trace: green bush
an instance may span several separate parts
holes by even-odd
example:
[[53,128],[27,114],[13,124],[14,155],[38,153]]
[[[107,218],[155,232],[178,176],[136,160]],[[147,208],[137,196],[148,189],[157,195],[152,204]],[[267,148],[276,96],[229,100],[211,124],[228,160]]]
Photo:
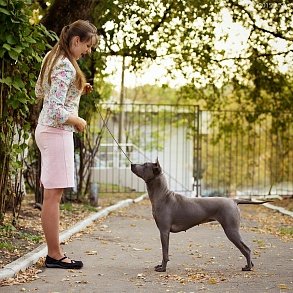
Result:
[[31,112],[36,102],[35,98],[34,89],[42,58],[42,54],[45,52],[49,38],[54,39],[56,35],[49,33],[43,25],[32,25],[30,22],[31,11],[30,10],[31,1],[27,0],[0,0],[0,90],[0,224],[3,223],[5,213],[8,209],[12,210],[15,222],[19,211],[23,195],[22,188],[22,174],[26,149],[31,130],[32,119]]

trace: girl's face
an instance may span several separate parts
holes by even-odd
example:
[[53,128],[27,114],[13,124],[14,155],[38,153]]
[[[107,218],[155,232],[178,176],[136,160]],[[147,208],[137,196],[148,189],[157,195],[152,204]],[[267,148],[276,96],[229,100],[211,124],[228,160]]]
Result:
[[83,56],[91,53],[92,44],[92,40],[90,39],[89,41],[81,42],[79,37],[78,36],[74,36],[76,37],[73,37],[70,48],[73,58],[74,58],[77,60],[81,58]]

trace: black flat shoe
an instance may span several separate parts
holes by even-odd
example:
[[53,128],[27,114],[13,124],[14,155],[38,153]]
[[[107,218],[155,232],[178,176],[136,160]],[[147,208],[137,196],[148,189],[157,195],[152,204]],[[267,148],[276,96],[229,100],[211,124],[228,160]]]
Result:
[[45,262],[45,266],[48,268],[54,268],[71,269],[79,269],[83,267],[83,265],[82,261],[80,261],[70,260],[72,261],[68,263],[62,261],[68,257],[66,256],[65,256],[59,260],[54,259],[47,255],[46,258]]

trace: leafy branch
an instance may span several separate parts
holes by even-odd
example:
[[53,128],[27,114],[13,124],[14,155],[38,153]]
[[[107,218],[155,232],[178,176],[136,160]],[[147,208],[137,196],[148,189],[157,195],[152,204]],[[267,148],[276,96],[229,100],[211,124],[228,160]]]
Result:
[[251,58],[252,56],[256,58],[263,57],[280,56],[285,56],[292,52],[293,52],[293,49],[291,50],[281,52],[271,53],[261,53],[255,52],[247,56],[229,57],[220,59],[216,59],[212,58],[211,60],[215,62],[219,63],[230,60],[247,60]]
[[280,38],[289,41],[293,41],[293,38],[291,37],[285,36],[282,32],[278,31],[272,31],[260,26],[256,25],[256,19],[253,17],[252,12],[248,11],[245,7],[237,2],[231,1],[230,2],[231,6],[237,7],[240,11],[244,11],[251,21],[251,23],[253,30],[258,30],[271,35],[277,38]]

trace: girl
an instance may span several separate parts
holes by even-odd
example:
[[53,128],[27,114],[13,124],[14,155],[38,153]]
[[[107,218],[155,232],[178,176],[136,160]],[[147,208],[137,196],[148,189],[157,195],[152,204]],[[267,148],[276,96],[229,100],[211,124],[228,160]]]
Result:
[[64,27],[61,32],[59,40],[53,48],[44,58],[41,71],[35,88],[36,96],[43,99],[43,107],[41,111],[35,133],[36,142],[41,154],[42,167],[41,170],[41,182],[44,188],[44,193],[41,217],[42,225],[48,248],[48,254],[45,261],[46,267],[53,268],[78,269],[84,266],[82,262],[69,259],[62,251],[59,241],[59,208],[62,195],[64,188],[74,187],[74,155],[73,132],[76,131],[83,132],[86,126],[86,121],[78,115],[79,102],[81,94],[90,92],[93,88],[86,81],[84,75],[81,71],[78,65],[77,60],[84,55],[91,53],[91,48],[97,44],[98,38],[96,27],[89,22],[82,20],[78,20]]

